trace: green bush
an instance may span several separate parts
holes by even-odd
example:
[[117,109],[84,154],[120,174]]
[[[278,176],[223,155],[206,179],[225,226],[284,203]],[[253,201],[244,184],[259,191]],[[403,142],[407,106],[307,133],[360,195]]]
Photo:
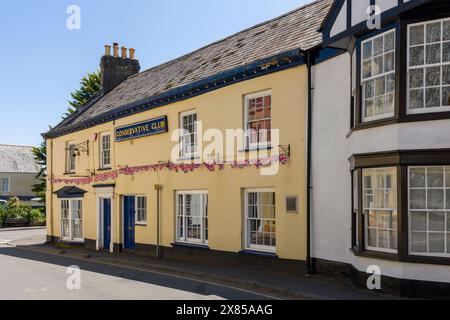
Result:
[[7,219],[8,215],[6,206],[0,205],[0,224],[1,224]]
[[9,203],[5,206],[0,206],[0,223],[4,223],[7,219],[22,218],[26,219],[32,224],[43,224],[46,219],[45,214],[42,210],[36,209],[31,209],[33,207],[22,204],[18,198],[14,197],[7,202]]
[[28,211],[27,211],[24,216],[21,217],[28,219],[29,222],[32,223],[41,223],[45,222],[46,219],[45,214],[43,214],[41,210],[37,209],[32,209]]

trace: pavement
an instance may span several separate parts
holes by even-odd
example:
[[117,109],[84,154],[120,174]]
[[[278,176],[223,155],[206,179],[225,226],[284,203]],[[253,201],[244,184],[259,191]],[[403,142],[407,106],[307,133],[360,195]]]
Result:
[[[45,275],[35,285],[32,296],[42,289],[42,297],[51,297],[53,293],[60,293],[59,298],[78,299],[161,299],[166,300],[187,299],[220,299],[243,300],[278,299],[349,300],[378,300],[395,299],[395,297],[383,295],[353,287],[349,282],[315,276],[284,274],[271,271],[269,275],[265,270],[246,269],[230,266],[150,258],[132,254],[113,254],[95,251],[79,247],[62,249],[45,243],[45,229],[33,229],[31,230],[0,231],[0,239],[9,240],[7,245],[0,243],[0,283],[14,285],[16,277],[21,278],[22,274],[35,273],[45,266]],[[80,266],[83,273],[83,290],[69,294],[63,284],[68,275],[63,272],[71,264]],[[17,266],[13,271],[15,275],[4,275],[3,269],[11,265]],[[23,290],[17,293],[19,297],[23,296],[26,283],[19,287]],[[52,282],[60,285],[56,288],[51,286]],[[0,299],[5,298],[0,288]]]

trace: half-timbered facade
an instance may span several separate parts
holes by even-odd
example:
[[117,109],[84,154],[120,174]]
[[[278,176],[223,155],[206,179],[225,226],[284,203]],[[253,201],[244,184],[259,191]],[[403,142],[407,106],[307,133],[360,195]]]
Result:
[[[345,53],[313,67],[314,90],[313,95],[312,175],[313,205],[312,254],[319,269],[328,264],[352,268],[364,273],[372,266],[377,267],[383,276],[408,294],[418,294],[415,288],[418,283],[426,284],[426,288],[432,288],[440,294],[448,294],[450,277],[450,5],[448,1],[336,0],[322,26],[325,46],[344,49]],[[422,288],[422,295],[428,291]]]

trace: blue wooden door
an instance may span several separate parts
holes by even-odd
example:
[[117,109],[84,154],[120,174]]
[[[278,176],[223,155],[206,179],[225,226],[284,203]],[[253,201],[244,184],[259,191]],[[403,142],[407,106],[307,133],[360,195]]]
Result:
[[124,199],[124,249],[135,249],[135,197],[131,196],[125,196]]
[[111,199],[104,199],[102,200],[103,208],[103,248],[109,250],[111,241]]

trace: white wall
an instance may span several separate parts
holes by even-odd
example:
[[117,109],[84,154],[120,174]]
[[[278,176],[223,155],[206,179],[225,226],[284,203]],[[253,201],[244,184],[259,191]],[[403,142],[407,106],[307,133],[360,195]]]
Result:
[[374,264],[380,266],[384,275],[400,278],[430,281],[450,282],[450,267],[446,266],[404,263],[367,258],[356,257],[350,250],[351,244],[351,177],[348,158],[353,154],[382,151],[417,149],[450,148],[450,120],[404,123],[356,131],[349,135],[350,121],[350,55],[344,54],[313,67],[314,90],[313,94],[312,175],[312,208],[313,212],[312,223],[312,257],[351,264],[361,271],[366,271],[367,267]]

